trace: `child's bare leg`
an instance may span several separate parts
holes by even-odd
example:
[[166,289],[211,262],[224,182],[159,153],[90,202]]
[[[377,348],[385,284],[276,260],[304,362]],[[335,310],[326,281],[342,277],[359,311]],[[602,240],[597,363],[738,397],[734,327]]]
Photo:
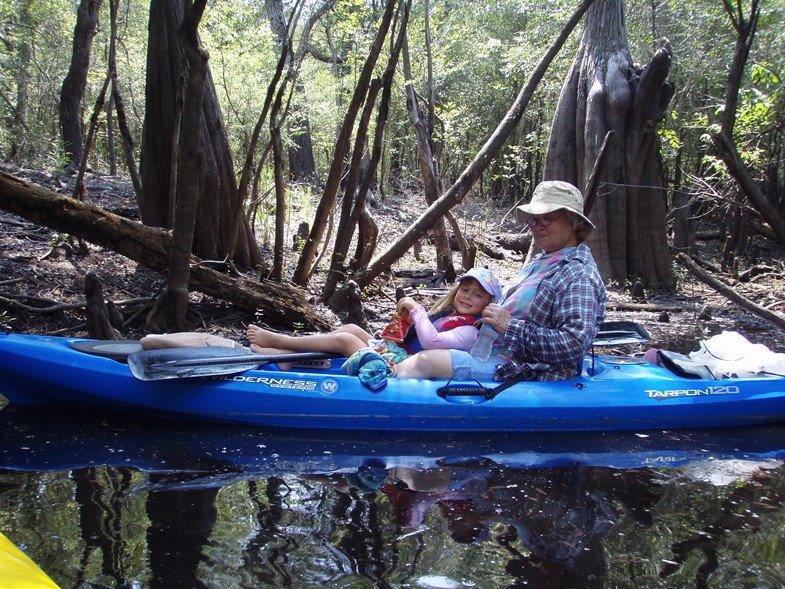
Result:
[[297,351],[293,350],[274,348],[262,347],[252,343],[249,348],[255,353],[263,355],[281,355],[286,354],[299,353]]
[[353,333],[339,331],[329,334],[321,334],[301,336],[295,336],[268,331],[254,325],[248,325],[247,338],[252,345],[251,349],[255,351],[254,346],[259,349],[268,348],[298,352],[331,352],[340,354],[348,357],[359,349],[367,346],[367,341],[361,339]]
[[443,349],[431,349],[419,352],[408,357],[397,365],[397,369],[396,376],[400,378],[426,378],[449,379],[453,377],[453,372],[451,356],[449,350]]
[[[249,348],[255,353],[266,356],[275,355],[280,355],[290,353],[296,353],[292,350],[287,350],[275,348],[265,348],[252,343]],[[282,371],[289,371],[294,366],[294,362],[275,362]]]
[[368,340],[372,339],[373,335],[368,333],[358,325],[354,324],[346,324],[337,329],[335,333],[342,332],[349,333],[355,336],[359,339],[367,344]]

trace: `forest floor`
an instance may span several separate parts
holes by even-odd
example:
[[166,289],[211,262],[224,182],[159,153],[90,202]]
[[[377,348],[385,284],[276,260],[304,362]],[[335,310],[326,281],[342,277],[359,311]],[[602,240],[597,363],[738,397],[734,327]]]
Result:
[[[86,338],[84,279],[89,270],[97,274],[103,285],[105,299],[120,311],[123,321],[117,325],[122,338],[134,339],[144,335],[143,321],[152,299],[164,288],[164,277],[99,245],[79,243],[78,236],[62,235],[0,209],[0,330]],[[701,282],[676,263],[677,290],[646,292],[645,305],[634,305],[627,285],[608,286],[608,320],[636,321],[644,325],[652,337],[651,345],[687,352],[696,348],[695,342],[726,330],[739,332],[753,342],[765,344],[776,351],[785,351],[785,332],[756,317]],[[434,248],[425,243],[419,257],[410,252],[393,266],[393,274],[377,280],[377,288],[370,289],[363,300],[368,321],[375,330],[384,326],[394,307],[394,287],[401,285],[421,297],[426,305],[447,287],[432,281],[435,264]],[[748,299],[781,315],[785,314],[785,274],[783,270],[784,249],[756,234],[752,245],[757,257],[739,260],[739,272],[754,264],[771,269],[745,283],[725,275],[722,280]],[[246,324],[257,321],[254,314],[198,293],[192,293],[188,329],[222,335],[244,343]],[[453,211],[468,237],[476,236],[488,243],[507,243],[502,237],[521,231],[509,209],[469,202]],[[422,209],[419,194],[388,194],[372,213],[380,229],[380,248],[401,234]],[[137,207],[129,181],[122,178],[91,174],[86,180],[89,201],[115,213],[137,220]],[[497,244],[492,253],[479,253],[478,264],[491,268],[503,282],[515,275],[521,267],[526,253]],[[0,166],[2,170],[64,195],[72,192],[73,178],[56,178],[40,172]],[[698,256],[706,262],[719,268],[722,244],[718,236],[698,241]],[[316,272],[308,290],[309,300],[338,327],[343,320],[318,303],[324,272]],[[310,220],[314,207],[295,210],[288,225],[292,235],[301,219]],[[295,252],[287,247],[287,263],[290,275],[297,261]],[[263,243],[266,227],[257,227],[257,239]],[[636,350],[618,350],[625,353],[639,353],[648,345]],[[456,269],[460,272],[460,255],[455,254]],[[329,264],[329,256],[324,257],[322,266]],[[267,323],[276,330],[283,327]]]

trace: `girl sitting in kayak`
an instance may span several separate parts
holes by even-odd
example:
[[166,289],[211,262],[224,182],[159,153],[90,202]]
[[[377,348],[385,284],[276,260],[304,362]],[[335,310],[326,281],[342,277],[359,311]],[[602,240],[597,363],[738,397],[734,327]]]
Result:
[[486,381],[525,380],[554,381],[576,378],[580,364],[593,342],[606,315],[606,291],[603,279],[586,242],[595,226],[584,213],[584,202],[582,192],[574,185],[561,181],[544,181],[536,187],[529,203],[518,207],[523,223],[531,233],[534,244],[541,250],[505,287],[501,303],[488,305],[483,312],[483,324],[490,324],[498,335],[488,358],[476,358],[461,350],[427,350],[403,360],[397,368],[396,376],[406,378],[425,378]]
[[331,333],[300,336],[276,333],[251,324],[247,330],[247,337],[254,352],[265,354],[300,352],[333,352],[349,357],[360,351],[368,348],[384,355],[394,363],[423,349],[453,349],[470,350],[479,333],[475,323],[480,319],[483,309],[492,302],[501,300],[501,283],[490,270],[483,268],[473,268],[459,278],[456,286],[427,312],[423,306],[410,297],[404,297],[396,304],[396,313],[410,323],[407,329],[396,330],[394,323],[383,331],[379,340],[356,324],[346,325]]

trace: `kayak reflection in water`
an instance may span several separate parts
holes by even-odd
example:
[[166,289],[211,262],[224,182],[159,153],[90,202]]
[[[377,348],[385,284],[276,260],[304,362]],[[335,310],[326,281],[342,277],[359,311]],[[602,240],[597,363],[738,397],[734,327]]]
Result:
[[[572,577],[570,570],[580,569],[580,577],[585,579],[587,569],[599,580],[604,576],[605,566],[600,543],[612,528],[618,517],[606,492],[588,487],[585,467],[516,470],[498,467],[455,466],[426,469],[401,467],[384,469],[381,463],[374,462],[349,475],[344,474],[334,480],[333,487],[342,492],[358,492],[367,497],[382,494],[389,499],[393,512],[391,521],[403,527],[419,529],[432,517],[440,518],[445,522],[453,540],[463,543],[493,541],[505,548],[512,555],[507,571],[519,577],[556,575],[545,586],[556,578]],[[648,504],[650,499],[643,492],[640,497]]]

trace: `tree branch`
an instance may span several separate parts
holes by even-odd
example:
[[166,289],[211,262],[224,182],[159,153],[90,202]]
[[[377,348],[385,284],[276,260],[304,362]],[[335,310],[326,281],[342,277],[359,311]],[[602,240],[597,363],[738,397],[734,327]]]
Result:
[[356,281],[364,288],[377,276],[386,270],[450,209],[460,203],[482,173],[494,159],[520,120],[540,81],[567,39],[590,6],[594,0],[585,0],[566,24],[560,34],[542,58],[502,121],[483,147],[453,185],[426,210],[393,244],[371,261],[367,268],[356,276]]
[[691,258],[682,252],[676,255],[677,261],[681,264],[692,274],[700,280],[724,296],[737,304],[754,315],[770,323],[780,329],[785,329],[785,317],[777,314],[765,308],[760,306],[736,292],[729,286],[723,283],[706,272]]

